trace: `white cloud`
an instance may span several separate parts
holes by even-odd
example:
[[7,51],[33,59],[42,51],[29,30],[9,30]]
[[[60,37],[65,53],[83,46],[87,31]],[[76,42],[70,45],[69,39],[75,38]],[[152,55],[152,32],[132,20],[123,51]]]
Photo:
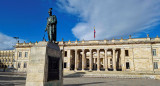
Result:
[[75,36],[76,37],[81,40],[83,39],[88,40],[93,40],[93,28],[95,24],[96,30],[96,39],[109,39],[113,37],[124,36],[139,32],[147,29],[151,27],[155,26],[159,24],[160,16],[160,10],[159,12],[160,6],[160,0],[59,0],[58,5],[61,9],[65,10],[69,13],[79,16],[83,21],[78,23],[73,29],[72,27],[72,31]]
[[[2,33],[0,33],[0,50],[9,50],[15,48],[12,46],[15,46],[17,42],[17,40],[12,37],[6,35]],[[21,42],[25,40],[20,39],[20,43]]]

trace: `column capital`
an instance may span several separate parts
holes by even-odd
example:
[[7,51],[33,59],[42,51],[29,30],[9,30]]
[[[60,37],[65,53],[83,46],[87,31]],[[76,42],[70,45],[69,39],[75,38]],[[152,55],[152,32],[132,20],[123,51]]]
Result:
[[89,49],[89,51],[92,51],[94,49]]
[[116,48],[112,48],[112,50],[116,50]]
[[120,49],[124,49],[126,48],[122,48]]
[[70,49],[64,49],[67,51],[68,50],[72,50]]
[[76,51],[79,49],[74,49]]
[[98,51],[101,49],[96,49]]
[[106,48],[103,50],[108,50],[108,48]]

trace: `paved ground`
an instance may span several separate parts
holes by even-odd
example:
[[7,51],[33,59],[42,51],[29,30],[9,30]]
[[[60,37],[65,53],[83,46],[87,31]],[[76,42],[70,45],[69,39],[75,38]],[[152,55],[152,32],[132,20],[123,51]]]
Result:
[[[141,79],[124,79],[108,78],[85,78],[76,77],[72,78],[64,78],[64,86],[160,86],[160,81],[158,80]],[[0,86],[25,86],[25,74],[20,74],[4,73],[0,73]]]
[[139,79],[124,79],[108,78],[65,78],[64,81],[64,86],[160,86],[160,82],[159,80],[155,80]]

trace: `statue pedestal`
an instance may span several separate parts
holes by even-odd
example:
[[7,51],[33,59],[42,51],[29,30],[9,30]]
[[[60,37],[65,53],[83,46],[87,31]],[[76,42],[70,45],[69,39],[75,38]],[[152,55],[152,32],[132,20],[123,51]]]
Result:
[[62,61],[62,57],[61,52],[59,48],[58,44],[51,43],[42,41],[43,42],[40,42],[36,45],[32,47],[31,48],[31,52],[29,60],[28,70],[27,71],[26,86],[62,86],[63,84],[63,78]]

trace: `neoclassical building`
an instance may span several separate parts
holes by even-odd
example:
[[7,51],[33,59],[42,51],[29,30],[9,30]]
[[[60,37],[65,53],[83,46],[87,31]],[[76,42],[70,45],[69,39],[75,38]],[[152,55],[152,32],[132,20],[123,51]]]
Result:
[[[129,37],[129,39],[125,39],[121,38],[122,39],[102,40],[94,40],[84,41],[86,40],[78,41],[61,41],[57,42],[61,50],[63,58],[64,66],[64,71],[120,71],[141,72],[160,72],[160,39],[158,36],[155,38],[150,38],[148,34],[146,38],[133,38]],[[30,57],[31,47],[37,44],[37,42],[35,43],[27,43],[23,42],[25,43],[18,43],[15,45],[14,54],[14,58],[15,62],[14,63],[14,67],[20,72],[26,72],[27,70],[28,62]]]
[[14,67],[14,52],[15,54],[14,50],[3,50],[5,51],[0,51],[0,68]]

